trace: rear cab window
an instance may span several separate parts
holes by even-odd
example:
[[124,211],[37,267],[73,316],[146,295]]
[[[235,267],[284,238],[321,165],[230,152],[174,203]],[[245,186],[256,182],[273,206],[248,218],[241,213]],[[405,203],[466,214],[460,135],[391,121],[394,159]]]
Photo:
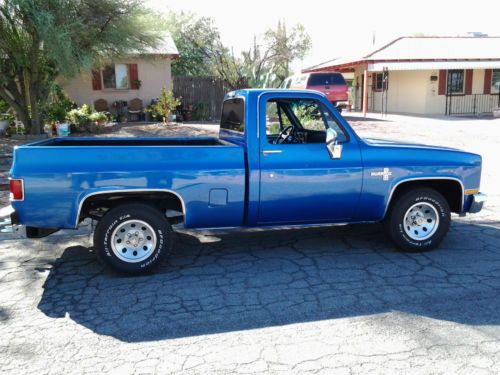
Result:
[[221,132],[226,131],[233,133],[239,133],[243,134],[245,130],[245,104],[243,98],[232,98],[224,101],[222,110],[221,121],[220,126]]

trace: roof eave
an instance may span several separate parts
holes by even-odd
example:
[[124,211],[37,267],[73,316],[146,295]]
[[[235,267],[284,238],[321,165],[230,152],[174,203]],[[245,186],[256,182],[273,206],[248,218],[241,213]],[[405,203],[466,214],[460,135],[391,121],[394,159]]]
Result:
[[306,69],[301,72],[306,73],[324,71],[336,71],[343,72],[354,69],[358,66],[362,65],[366,65],[376,63],[381,63],[385,62],[389,63],[394,62],[449,62],[472,61],[493,61],[500,60],[500,56],[499,58],[476,58],[472,59],[468,58],[456,59],[394,59],[372,59],[358,60],[342,64],[328,66],[319,68],[311,69]]

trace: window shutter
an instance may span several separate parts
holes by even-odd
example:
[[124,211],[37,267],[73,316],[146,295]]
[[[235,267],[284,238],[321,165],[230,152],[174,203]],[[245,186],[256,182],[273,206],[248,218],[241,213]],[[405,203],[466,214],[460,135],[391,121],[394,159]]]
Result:
[[372,73],[372,90],[375,91],[376,91],[377,87],[377,73]]
[[93,90],[102,90],[101,78],[100,71],[98,70],[92,70],[92,86]]
[[492,73],[492,69],[485,69],[484,82],[484,88],[483,93],[486,94],[491,94]]
[[473,71],[472,69],[468,69],[466,70],[465,71],[465,89],[464,91],[465,95],[471,95],[472,93],[472,87],[473,75]]
[[445,95],[446,93],[446,83],[447,79],[446,74],[447,76],[447,70],[440,70],[439,72],[439,76],[438,80],[439,80],[438,94],[441,95]]
[[138,79],[139,81],[138,70],[138,65],[136,64],[129,64],[129,70],[130,88],[133,90],[138,90],[139,88]]

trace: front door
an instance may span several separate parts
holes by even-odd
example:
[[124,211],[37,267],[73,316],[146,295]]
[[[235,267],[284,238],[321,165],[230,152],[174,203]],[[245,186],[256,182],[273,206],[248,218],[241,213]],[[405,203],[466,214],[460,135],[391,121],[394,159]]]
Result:
[[[259,224],[291,224],[340,222],[349,221],[353,216],[357,208],[362,182],[362,172],[360,152],[357,140],[345,130],[330,111],[326,103],[303,94],[276,94],[263,95],[259,103],[259,124],[265,124],[265,134],[260,135],[260,191]],[[337,141],[343,147],[340,158],[332,159],[326,147],[326,128],[333,128],[337,134]],[[260,133],[264,130],[262,125]]]

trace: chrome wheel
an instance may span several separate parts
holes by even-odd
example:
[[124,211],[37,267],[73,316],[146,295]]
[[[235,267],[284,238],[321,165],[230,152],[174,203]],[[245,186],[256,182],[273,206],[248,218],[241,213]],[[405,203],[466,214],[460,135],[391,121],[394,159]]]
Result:
[[421,202],[423,203],[417,203],[413,205],[407,210],[403,220],[404,229],[407,235],[413,240],[421,241],[429,238],[437,231],[439,224],[439,216],[435,207],[431,204]]
[[134,263],[142,261],[148,258],[153,252],[157,243],[157,237],[155,232],[149,224],[140,220],[129,220],[118,225],[111,235],[111,247],[113,252],[119,259],[128,263]]

